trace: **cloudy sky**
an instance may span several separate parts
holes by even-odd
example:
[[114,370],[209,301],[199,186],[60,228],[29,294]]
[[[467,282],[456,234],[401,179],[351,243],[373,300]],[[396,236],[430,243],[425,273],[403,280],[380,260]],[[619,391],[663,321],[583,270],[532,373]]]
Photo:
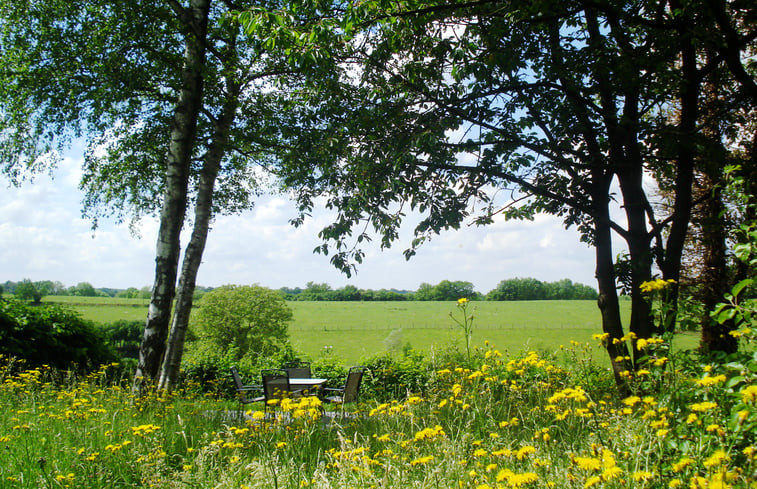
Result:
[[[422,246],[417,255],[407,262],[402,254],[412,238],[411,229],[405,229],[399,242],[391,249],[382,251],[376,246],[367,249],[367,255],[357,274],[349,279],[331,266],[327,257],[311,253],[319,243],[317,232],[329,222],[326,212],[318,212],[302,227],[295,229],[287,223],[294,214],[294,207],[282,197],[268,196],[259,201],[255,209],[238,216],[218,218],[213,224],[197,283],[206,286],[229,284],[258,284],[272,288],[304,286],[309,281],[328,283],[335,288],[349,284],[368,289],[392,288],[414,290],[423,282],[435,284],[444,279],[470,281],[478,291],[486,293],[504,279],[518,277],[533,277],[547,282],[566,278],[595,287],[593,251],[580,241],[575,230],[564,230],[559,218],[540,216],[532,222],[498,222],[486,227],[466,227],[440,235]],[[59,281],[68,286],[87,281],[96,287],[125,288],[152,285],[157,220],[146,220],[141,223],[139,236],[132,236],[127,226],[104,221],[93,233],[90,222],[81,218],[81,193],[77,188],[80,175],[80,156],[69,154],[52,176],[40,175],[16,189],[0,176],[0,282],[25,279]]]

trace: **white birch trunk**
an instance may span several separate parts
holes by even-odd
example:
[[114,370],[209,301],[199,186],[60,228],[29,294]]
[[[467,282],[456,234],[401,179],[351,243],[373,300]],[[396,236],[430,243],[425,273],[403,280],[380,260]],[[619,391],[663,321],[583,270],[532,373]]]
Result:
[[197,275],[206,243],[210,222],[213,216],[212,208],[214,186],[226,148],[230,131],[238,104],[238,87],[229,91],[229,97],[220,118],[216,123],[213,140],[204,159],[198,190],[193,231],[184,255],[172,323],[165,356],[162,367],[158,388],[169,390],[175,386],[179,378],[180,366],[188,324],[192,306]]
[[141,392],[144,386],[156,380],[164,352],[176,282],[177,269],[180,251],[180,235],[186,211],[188,183],[191,157],[194,146],[198,114],[202,103],[203,80],[202,71],[205,61],[205,47],[210,0],[191,0],[189,8],[183,11],[182,19],[186,29],[186,42],[182,72],[182,85],[171,126],[167,163],[164,201],[161,209],[160,226],[157,240],[155,278],[134,382],[136,390]]

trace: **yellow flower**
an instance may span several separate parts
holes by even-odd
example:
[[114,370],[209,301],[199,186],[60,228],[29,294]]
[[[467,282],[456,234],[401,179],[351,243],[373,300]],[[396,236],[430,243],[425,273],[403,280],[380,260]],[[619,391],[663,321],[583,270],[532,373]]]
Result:
[[592,471],[596,471],[600,469],[602,463],[600,459],[592,457],[571,457],[572,462],[576,465],[583,470]]
[[536,452],[536,448],[532,446],[528,445],[522,447],[515,452],[516,457],[518,460],[522,460],[528,455]]
[[437,425],[433,428],[426,428],[419,431],[415,434],[414,439],[416,441],[426,440],[430,440],[437,437],[446,435],[443,429],[440,425]]
[[641,481],[646,481],[654,478],[654,474],[652,472],[646,471],[635,471],[631,476],[633,480],[638,482]]
[[717,466],[723,464],[721,463],[729,458],[727,454],[724,450],[720,449],[714,452],[711,456],[706,459],[702,464],[706,467],[712,467]]
[[709,386],[717,384],[725,381],[726,379],[725,375],[720,375],[712,377],[707,375],[701,379],[695,379],[695,383],[700,386]]
[[718,406],[716,402],[706,401],[705,402],[697,403],[690,405],[691,411],[700,412],[704,412],[715,408]]
[[640,286],[641,291],[647,293],[665,289],[669,284],[675,283],[675,280],[669,279],[670,280],[655,279],[655,280],[643,282]]
[[749,403],[754,402],[757,398],[757,385],[751,385],[744,388],[740,391],[741,398],[744,403]]
[[623,399],[622,403],[629,406],[633,406],[638,403],[641,402],[641,398],[637,396],[631,396],[624,399]]
[[669,488],[674,489],[679,487],[682,485],[682,481],[680,479],[676,478],[670,481],[668,485]]
[[584,485],[584,489],[587,489],[592,487],[603,480],[600,476],[594,476],[586,480]]
[[457,304],[461,306],[467,305],[468,301],[468,299],[466,298],[460,298],[459,300],[458,298]]
[[435,458],[431,455],[427,455],[429,456],[421,457],[410,462],[411,466],[414,466],[428,463],[429,462]]
[[679,473],[680,472],[686,467],[694,463],[694,460],[688,457],[683,457],[677,462],[672,465],[672,469],[675,473]]

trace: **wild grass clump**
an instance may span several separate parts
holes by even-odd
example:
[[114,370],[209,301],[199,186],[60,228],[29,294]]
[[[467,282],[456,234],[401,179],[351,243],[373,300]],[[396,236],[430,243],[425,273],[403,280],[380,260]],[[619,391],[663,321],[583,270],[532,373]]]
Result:
[[[12,488],[111,488],[130,487],[243,489],[248,488],[367,488],[602,488],[751,488],[757,483],[757,448],[754,435],[757,424],[757,369],[747,354],[742,362],[719,364],[672,358],[650,363],[648,369],[628,378],[636,394],[620,400],[611,385],[611,372],[559,366],[551,359],[530,351],[510,358],[491,346],[475,352],[470,364],[442,366],[431,372],[424,395],[407,395],[383,402],[371,400],[345,410],[321,405],[317,398],[291,399],[264,409],[260,404],[240,417],[237,403],[196,394],[197,388],[134,399],[126,385],[108,379],[108,365],[88,377],[53,383],[52,370],[43,368],[12,374],[0,367],[0,402],[7,413],[0,420],[0,486]],[[568,354],[582,355],[584,344],[574,344]],[[750,340],[754,334],[746,328],[736,333]]]

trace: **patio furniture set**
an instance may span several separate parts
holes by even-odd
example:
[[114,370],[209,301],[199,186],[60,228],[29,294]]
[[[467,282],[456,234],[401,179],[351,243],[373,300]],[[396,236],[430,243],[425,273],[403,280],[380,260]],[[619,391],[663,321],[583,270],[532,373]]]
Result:
[[344,385],[336,388],[323,387],[328,379],[322,378],[313,378],[309,363],[305,362],[299,362],[295,364],[291,364],[279,369],[266,369],[261,371],[262,384],[245,385],[236,367],[231,366],[231,372],[240,402],[244,404],[258,402],[263,402],[266,410],[271,400],[280,400],[284,398],[316,395],[325,403],[332,403],[341,405],[343,410],[344,404],[356,402],[358,398],[360,386],[366,367],[360,366],[350,367]]

